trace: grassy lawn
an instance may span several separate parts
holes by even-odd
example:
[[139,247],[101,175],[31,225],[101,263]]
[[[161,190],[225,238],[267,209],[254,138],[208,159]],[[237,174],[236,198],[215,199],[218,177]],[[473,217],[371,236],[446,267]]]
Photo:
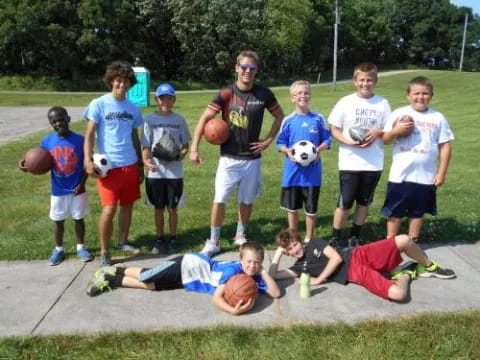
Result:
[[[89,336],[73,335],[42,337],[0,338],[0,359],[151,359],[164,358],[187,359],[257,359],[476,359],[480,358],[478,343],[480,336],[480,310],[448,314],[426,314],[404,317],[390,321],[368,321],[353,325],[342,324],[291,326],[253,330],[219,327],[205,330],[110,333]],[[436,90],[431,106],[446,115],[454,132],[453,155],[446,183],[438,192],[439,216],[426,218],[423,237],[427,241],[475,241],[479,239],[480,223],[478,166],[471,160],[471,154],[478,150],[480,77],[480,73],[418,72],[432,78]],[[53,246],[53,226],[48,217],[50,176],[37,176],[21,173],[15,166],[28,148],[38,145],[45,131],[0,146],[0,197],[0,260],[18,260],[47,259]],[[179,237],[182,242],[181,251],[199,250],[209,235],[209,220],[219,148],[202,142],[201,149],[205,162],[203,166],[194,166],[185,161],[186,206],[180,209]],[[280,181],[283,162],[273,145],[263,156],[264,194],[256,204],[249,230],[249,238],[257,240],[273,249],[274,233],[287,225],[286,215],[279,207]],[[330,233],[332,215],[338,195],[337,164],[337,145],[324,155],[324,183],[320,197],[317,235],[327,237]],[[85,106],[94,95],[1,95],[0,106]],[[136,203],[130,236],[132,241],[148,252],[154,239],[153,211],[141,202]],[[367,239],[381,238],[385,233],[385,219],[378,213],[383,204],[391,154],[387,146],[385,171],[377,190],[364,234]],[[199,115],[212,97],[209,92],[178,95],[176,111],[186,116],[192,133]],[[407,74],[381,78],[376,92],[389,98],[393,108],[406,104],[405,91],[407,81],[415,74]],[[353,91],[350,84],[338,85],[334,93],[329,86],[314,88],[312,108],[326,116],[340,97]],[[86,218],[88,246],[95,252],[99,250],[96,225],[100,210],[94,182],[89,180],[87,184],[92,214]],[[221,238],[224,250],[235,250],[230,241],[236,226],[236,205],[230,201]],[[68,255],[74,256],[74,235],[72,222],[67,220],[65,238]],[[287,90],[279,89],[274,91],[287,114],[292,111]],[[72,130],[84,133],[85,122],[72,123]],[[266,115],[264,131],[268,130],[272,118]],[[143,110],[145,115],[155,110],[154,106]]]
[[280,328],[254,329],[223,327],[201,330],[109,333],[88,336],[68,335],[0,339],[0,359],[79,359],[207,359],[211,360],[220,359],[360,359],[390,360],[399,359],[479,359],[480,311],[467,311],[453,314],[429,314],[412,316],[390,321],[371,320],[354,325],[340,323],[328,325],[295,326]]
[[[431,105],[446,115],[455,134],[452,159],[446,183],[438,192],[439,215],[435,217],[426,216],[423,235],[424,241],[474,241],[478,239],[480,228],[479,191],[480,185],[477,166],[473,165],[470,154],[475,153],[480,126],[477,118],[480,111],[480,106],[476,100],[480,89],[480,73],[428,72],[427,75],[433,79],[436,91]],[[49,175],[37,176],[21,173],[15,166],[27,149],[38,144],[45,132],[41,132],[1,146],[0,192],[3,200],[0,205],[0,259],[47,259],[53,245],[52,224],[48,217],[49,199]],[[204,166],[195,166],[185,161],[186,206],[179,210],[179,236],[182,242],[182,250],[199,250],[205,238],[209,237],[209,217],[214,188],[213,184],[219,149],[202,141],[201,152],[205,160]],[[283,163],[282,158],[271,145],[263,158],[264,194],[256,204],[249,230],[249,238],[258,240],[268,247],[273,247],[274,234],[287,224],[286,215],[279,207],[280,181]],[[320,196],[318,224],[315,235],[327,237],[330,233],[332,214],[336,204],[338,190],[337,167],[337,145],[323,155],[324,167],[324,182]],[[385,171],[379,184],[364,233],[365,238],[370,240],[381,238],[385,233],[385,218],[378,213],[383,204],[390,160],[390,148],[387,146]],[[133,224],[130,232],[132,240],[147,252],[154,239],[153,211],[140,201],[135,206]],[[178,95],[176,110],[187,117],[192,133],[199,115],[211,98],[212,93],[193,93]],[[376,92],[388,97],[393,109],[406,103],[405,94],[406,83],[414,75],[406,74],[381,78]],[[352,91],[351,84],[341,84],[333,92],[329,86],[314,88],[312,108],[326,116],[340,97]],[[32,95],[22,95],[32,105],[45,105],[85,106],[94,95]],[[94,181],[88,181],[89,198],[92,212],[86,219],[87,227],[87,244],[94,251],[98,250],[96,225],[100,210]],[[234,250],[230,242],[236,227],[236,209],[233,199],[227,208],[222,244],[226,250]],[[73,223],[66,221],[65,247],[72,255],[74,250]],[[276,89],[276,94],[286,113],[292,111],[287,89]],[[22,105],[21,98],[17,93],[6,102],[7,96],[2,96],[5,105]],[[73,131],[84,133],[85,121],[72,123]],[[268,130],[272,119],[268,114],[265,119],[264,131]],[[142,109],[145,114],[154,111],[155,107]]]

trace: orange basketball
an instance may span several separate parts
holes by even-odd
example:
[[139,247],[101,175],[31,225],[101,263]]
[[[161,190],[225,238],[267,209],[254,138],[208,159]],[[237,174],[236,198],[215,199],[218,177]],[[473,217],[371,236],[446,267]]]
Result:
[[23,160],[21,161],[21,165],[29,172],[33,174],[38,175],[44,174],[51,170],[53,165],[53,159],[48,151],[40,147],[36,147],[28,150],[25,155]]
[[254,302],[258,294],[258,289],[256,283],[253,278],[245,274],[237,274],[228,280],[225,287],[224,298],[231,306],[235,306],[242,299],[244,305],[249,299],[253,299]]
[[227,123],[221,119],[214,118],[210,120],[205,124],[204,131],[204,136],[206,140],[210,143],[215,145],[219,145],[224,143],[228,140],[229,136],[229,128]]

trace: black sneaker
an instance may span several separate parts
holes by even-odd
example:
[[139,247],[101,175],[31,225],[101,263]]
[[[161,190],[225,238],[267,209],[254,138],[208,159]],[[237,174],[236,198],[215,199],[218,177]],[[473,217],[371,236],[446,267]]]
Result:
[[348,239],[347,240],[347,248],[355,248],[359,246],[360,246],[360,240],[355,236],[353,236]]
[[170,253],[171,252],[175,252],[177,251],[179,247],[179,243],[177,237],[175,236],[171,236],[169,239],[168,245]]
[[152,254],[157,255],[161,253],[165,253],[166,251],[166,245],[165,241],[163,237],[159,237],[154,244],[151,251]]
[[417,268],[417,275],[420,277],[426,278],[430,277],[434,277],[442,279],[451,279],[456,277],[456,275],[454,271],[450,269],[440,267],[439,263],[432,262],[432,264],[428,267],[423,266],[419,264]]

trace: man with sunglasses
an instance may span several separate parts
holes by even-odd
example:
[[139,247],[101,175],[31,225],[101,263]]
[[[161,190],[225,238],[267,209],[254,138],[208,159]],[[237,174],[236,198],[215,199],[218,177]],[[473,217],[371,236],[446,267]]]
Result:
[[[210,222],[211,234],[202,251],[206,255],[212,257],[220,252],[220,233],[223,223],[228,199],[234,188],[238,186],[237,201],[239,205],[237,229],[234,241],[235,245],[241,245],[246,242],[245,234],[253,208],[253,202],[261,193],[262,182],[261,175],[261,153],[267,149],[274,139],[280,128],[284,114],[272,91],[265,87],[255,84],[255,78],[258,72],[259,57],[254,51],[243,51],[238,55],[235,70],[238,78],[233,85],[222,89],[218,92],[200,117],[195,130],[190,151],[190,159],[195,164],[202,164],[203,160],[199,152],[199,144],[202,137],[205,124],[221,112],[223,120],[228,123],[230,134],[229,138],[220,148],[220,157],[215,180],[215,197],[213,203]],[[259,138],[262,126],[265,108],[269,111],[275,119],[267,135],[263,140]]]

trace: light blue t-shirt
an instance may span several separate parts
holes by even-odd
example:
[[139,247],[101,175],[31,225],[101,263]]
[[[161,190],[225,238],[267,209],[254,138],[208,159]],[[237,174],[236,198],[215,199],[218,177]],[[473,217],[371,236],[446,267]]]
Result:
[[127,99],[123,100],[117,100],[112,94],[108,93],[92,101],[85,110],[83,116],[87,119],[95,123],[97,127],[96,131],[97,139],[98,152],[107,155],[114,168],[122,167],[132,165],[138,161],[132,138],[132,130],[142,126],[143,122],[141,111],[138,107]]
[[[322,115],[311,111],[306,114],[297,114],[295,112],[284,118],[280,132],[277,141],[277,150],[284,146],[291,149],[295,143],[302,140],[307,140],[313,143],[316,147],[325,142],[330,147],[332,140],[331,134]],[[288,156],[285,156],[283,176],[282,177],[282,187],[291,187],[295,186],[306,187],[321,186],[322,180],[322,165],[321,160],[315,162],[309,166],[305,167],[291,161]]]

